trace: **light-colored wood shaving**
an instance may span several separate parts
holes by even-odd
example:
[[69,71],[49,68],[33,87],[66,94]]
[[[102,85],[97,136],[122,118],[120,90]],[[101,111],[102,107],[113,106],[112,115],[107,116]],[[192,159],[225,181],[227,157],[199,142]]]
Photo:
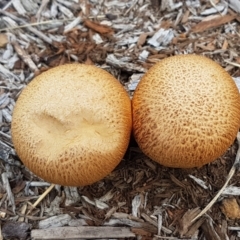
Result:
[[[177,1],[139,0],[122,1],[112,0],[53,0],[16,0],[12,1],[2,0],[0,4],[0,162],[2,177],[0,184],[0,214],[5,222],[16,221],[30,222],[34,228],[56,226],[64,227],[53,233],[55,237],[70,226],[91,226],[105,226],[116,227],[121,225],[126,237],[140,235],[157,239],[178,239],[179,235],[191,237],[192,239],[223,236],[217,231],[224,219],[225,233],[229,239],[237,239],[240,224],[238,220],[233,224],[220,215],[219,206],[215,204],[208,208],[209,219],[201,218],[195,222],[191,222],[200,209],[207,205],[223,185],[237,151],[236,143],[228,150],[226,154],[215,162],[200,169],[194,169],[187,171],[165,168],[145,157],[133,142],[124,159],[114,172],[101,181],[91,186],[76,188],[63,188],[57,185],[44,195],[45,188],[51,186],[26,169],[16,155],[11,139],[11,125],[12,113],[16,100],[24,87],[38,74],[52,67],[70,62],[77,62],[96,65],[110,72],[121,82],[131,97],[143,75],[153,64],[172,55],[193,53],[207,56],[222,65],[233,77],[237,85],[239,85],[240,70],[239,43],[240,29],[239,24],[240,0],[221,1],[217,0],[206,1],[198,0]],[[231,178],[227,178],[231,185],[222,191],[223,196],[234,195],[239,203],[239,177],[235,167]],[[48,231],[39,232],[35,229],[32,233],[41,234],[48,239],[52,236]],[[35,208],[30,207],[35,204]]]

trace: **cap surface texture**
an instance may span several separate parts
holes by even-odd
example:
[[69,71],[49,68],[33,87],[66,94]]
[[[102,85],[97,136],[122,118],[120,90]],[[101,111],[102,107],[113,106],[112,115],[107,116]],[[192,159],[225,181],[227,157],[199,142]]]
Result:
[[141,80],[134,94],[132,102],[133,116],[133,129],[134,135],[139,146],[145,154],[162,165],[170,167],[183,168],[199,167],[213,161],[224,153],[233,142],[237,134],[240,124],[240,99],[239,92],[231,76],[219,65],[210,59],[202,56],[192,55],[180,55],[164,59],[151,67]]
[[91,184],[101,179],[111,172],[121,160],[128,146],[132,126],[131,109],[131,103],[128,94],[122,86],[111,74],[97,67],[83,64],[67,64],[50,69],[34,78],[22,92],[17,100],[13,115],[12,127],[11,127],[14,146],[18,155],[24,164],[34,173],[48,182],[69,186],[82,186]]

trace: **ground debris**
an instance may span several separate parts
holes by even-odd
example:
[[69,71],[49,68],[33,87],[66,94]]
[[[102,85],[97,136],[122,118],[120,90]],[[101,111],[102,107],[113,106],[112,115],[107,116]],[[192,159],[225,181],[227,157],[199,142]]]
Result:
[[85,227],[68,227],[43,229],[39,230],[36,229],[31,232],[31,236],[33,240],[44,240],[44,239],[48,240],[53,239],[64,240],[68,240],[80,239],[79,237],[81,237],[81,239],[107,239],[129,238],[137,236],[128,228],[126,227],[91,227],[87,226]]
[[211,28],[220,26],[230,22],[235,19],[236,15],[225,15],[227,16],[223,16],[217,17],[211,20],[205,21],[203,21],[199,23],[192,28],[192,31],[196,33],[203,32],[203,31],[211,29]]
[[24,222],[13,222],[7,221],[9,222],[4,223],[2,227],[2,235],[4,238],[5,239],[12,239],[17,238],[23,240],[27,239],[28,234],[29,236],[30,228],[31,228],[30,225]]
[[0,48],[6,47],[6,46],[8,42],[8,38],[6,34],[1,33],[0,36]]
[[239,205],[236,200],[235,198],[231,198],[227,199],[224,199],[222,202],[222,203],[221,207],[220,207],[222,211],[227,218],[234,219],[240,219],[240,209]]
[[[181,219],[179,219],[179,232],[181,237],[182,237],[186,236],[189,231],[190,228],[193,224],[192,220],[195,218],[200,211],[199,207],[194,209],[188,210],[189,211],[185,212]],[[197,230],[198,230],[198,228],[194,229]],[[200,221],[201,223],[204,221]],[[191,237],[193,236],[189,236],[187,237]],[[201,224],[200,225],[201,227]],[[192,233],[192,230],[191,231]]]
[[55,227],[61,227],[68,224],[68,223],[71,219],[71,216],[67,214],[63,214],[55,216],[54,216],[40,221],[39,224],[39,228],[42,229],[50,228]]
[[111,34],[113,33],[113,29],[110,28],[110,27],[94,22],[89,20],[85,20],[84,23],[85,26],[101,34]]
[[[121,238],[137,239],[142,235],[142,239],[177,239],[181,237],[190,237],[194,239],[237,239],[240,235],[239,203],[240,199],[239,171],[232,177],[229,187],[225,188],[219,201],[204,216],[192,222],[201,208],[205,207],[222,187],[234,161],[237,150],[237,141],[232,145],[224,155],[214,162],[199,169],[171,169],[158,165],[142,154],[133,140],[126,155],[115,171],[104,179],[90,186],[75,188],[54,187],[45,195],[46,187],[51,186],[30,172],[22,164],[15,153],[11,139],[11,117],[15,102],[23,88],[38,74],[52,67],[67,63],[75,62],[96,65],[110,72],[120,81],[131,96],[145,72],[155,63],[172,55],[193,53],[207,56],[220,64],[232,75],[238,84],[240,76],[239,39],[240,25],[239,27],[240,0],[218,1],[188,0],[184,2],[173,0],[169,1],[149,0],[133,0],[127,1],[103,0],[79,1],[75,0],[39,1],[22,0],[12,1],[1,0],[0,5],[0,167],[2,176],[0,184],[0,215],[3,223],[2,234],[9,223],[18,225],[23,224],[27,226],[23,239],[29,239],[26,233],[33,226],[32,236],[36,235],[36,239],[43,236],[48,240],[52,236],[62,237],[61,233],[67,233],[74,226],[72,235],[65,235],[73,239],[79,226],[85,237],[97,236],[102,231],[105,237],[117,238],[118,231],[122,232]],[[54,231],[50,226],[59,226]],[[229,194],[234,200],[226,199]],[[94,232],[86,232],[91,227]],[[42,225],[47,229],[39,229]]]
[[209,216],[203,224],[202,223],[202,228],[207,239],[214,239],[219,240],[226,239],[224,235],[221,233],[217,231],[216,232],[216,227],[214,227],[214,225],[213,221]]

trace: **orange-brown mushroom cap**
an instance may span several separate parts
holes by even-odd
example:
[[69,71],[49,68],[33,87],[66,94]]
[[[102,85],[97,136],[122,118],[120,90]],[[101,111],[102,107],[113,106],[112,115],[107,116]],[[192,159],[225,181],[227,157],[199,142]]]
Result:
[[180,55],[164,59],[153,66],[149,70],[142,78],[134,94],[132,102],[133,116],[133,129],[134,135],[139,146],[146,155],[161,164],[169,167],[184,168],[199,167],[214,160],[223,154],[234,141],[240,125],[240,99],[239,92],[234,82],[229,74],[219,65],[206,57],[194,55]]
[[14,146],[18,155],[24,164],[34,173],[48,182],[69,186],[82,186],[91,184],[103,178],[111,172],[121,160],[128,146],[132,126],[131,109],[131,103],[128,94],[121,85],[112,75],[105,71],[94,66],[79,64],[65,64],[51,69],[41,74],[31,81],[27,87],[23,90],[18,99],[13,113],[12,128],[12,138]]

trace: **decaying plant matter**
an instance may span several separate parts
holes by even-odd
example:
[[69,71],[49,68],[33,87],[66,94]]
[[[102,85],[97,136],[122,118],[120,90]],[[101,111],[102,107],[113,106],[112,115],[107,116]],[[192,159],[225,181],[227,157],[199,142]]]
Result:
[[[1,171],[0,194],[1,238],[13,238],[30,239],[30,234],[35,239],[44,236],[46,240],[55,237],[60,233],[66,233],[71,227],[72,235],[61,235],[63,239],[74,238],[78,228],[84,238],[97,238],[101,232],[102,238],[137,239],[177,239],[181,238],[200,239],[238,239],[240,235],[240,221],[237,214],[228,214],[229,204],[234,203],[234,207],[238,210],[240,188],[238,169],[232,171],[231,179],[227,177],[236,157],[238,142],[234,143],[225,154],[212,163],[197,169],[182,170],[163,167],[143,155],[133,140],[127,153],[117,168],[109,176],[90,186],[77,188],[56,186],[52,185],[48,194],[43,195],[50,184],[35,176],[24,167],[18,158],[11,142],[10,126],[15,102],[23,88],[38,74],[48,69],[65,63],[74,62],[97,65],[114,75],[122,84],[131,96],[144,73],[155,63],[169,56],[190,53],[204,55],[219,63],[234,79],[240,87],[239,28],[240,0],[220,0],[190,0],[184,1],[136,0],[124,1],[108,0],[51,0],[19,0],[13,1],[1,0],[0,5],[0,147]],[[217,201],[203,216],[199,217],[200,212],[216,195],[224,185],[227,179],[228,184]],[[56,231],[48,231],[52,227],[58,227]],[[114,228],[115,234],[111,236]]]

